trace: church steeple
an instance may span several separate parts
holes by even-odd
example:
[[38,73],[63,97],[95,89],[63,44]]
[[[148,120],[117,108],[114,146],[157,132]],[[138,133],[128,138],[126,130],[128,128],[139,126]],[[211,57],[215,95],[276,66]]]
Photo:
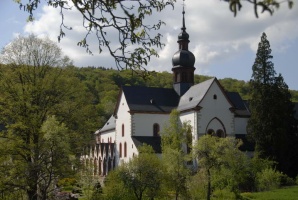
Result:
[[183,10],[182,14],[183,14],[182,26],[181,30],[182,30],[178,37],[179,49],[181,49],[188,50],[189,36],[190,35],[186,32],[185,21],[185,16],[184,3],[183,6]]
[[177,42],[179,45],[179,49],[173,56],[172,61],[173,69],[172,67],[173,74],[174,88],[178,95],[181,96],[194,84],[194,73],[195,67],[194,69],[195,58],[193,54],[193,53],[188,50],[189,38],[189,34],[186,32],[185,19],[184,0],[183,0],[182,25],[181,32],[178,36],[178,40]]

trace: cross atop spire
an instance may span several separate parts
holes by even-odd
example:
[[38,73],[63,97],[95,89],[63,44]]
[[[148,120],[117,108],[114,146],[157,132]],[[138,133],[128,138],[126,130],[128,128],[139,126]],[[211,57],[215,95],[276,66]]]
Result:
[[185,8],[184,10],[185,5],[184,1],[186,0],[183,0],[183,13],[182,11],[183,17],[183,22],[181,30],[182,30],[184,33],[186,29],[185,24],[185,16],[184,18],[185,14]]
[[185,0],[183,0],[183,9],[182,13],[183,17],[182,24],[181,32],[178,36],[179,49],[184,49],[188,50],[189,35],[188,34],[186,31],[185,20]]

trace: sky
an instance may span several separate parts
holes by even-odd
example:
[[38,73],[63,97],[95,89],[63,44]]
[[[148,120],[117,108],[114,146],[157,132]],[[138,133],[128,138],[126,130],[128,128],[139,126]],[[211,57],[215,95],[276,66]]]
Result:
[[[293,9],[289,9],[286,3],[282,4],[278,10],[276,10],[272,16],[268,13],[263,13],[256,19],[252,6],[244,2],[241,10],[235,18],[233,14],[230,10],[227,3],[221,0],[210,0],[206,1],[190,0],[185,0],[185,16],[186,30],[190,37],[189,50],[192,51],[196,58],[195,68],[196,68],[195,74],[217,77],[218,79],[227,78],[232,78],[240,80],[249,81],[252,73],[252,68],[262,33],[265,32],[270,43],[273,57],[274,68],[277,73],[281,73],[290,89],[294,90],[298,90],[298,63],[296,59],[298,56],[298,4],[295,2]],[[61,18],[59,10],[48,6],[44,4],[38,8],[34,14],[35,22],[26,22],[28,14],[20,10],[17,4],[10,0],[0,0],[0,47],[1,49],[19,35],[27,35],[32,33],[40,37],[48,37],[57,43],[61,48],[64,54],[70,57],[73,61],[74,65],[78,67],[95,66],[103,66],[109,68],[114,68],[115,64],[113,60],[106,50],[99,54],[95,38],[91,36],[88,41],[93,52],[93,55],[86,53],[85,49],[76,45],[81,40],[85,33],[80,15],[74,9],[65,13],[65,23],[73,29],[70,31],[66,31],[66,36],[58,43],[57,39]],[[166,46],[162,49],[158,49],[159,58],[153,58],[145,69],[161,72],[166,71],[171,72],[172,64],[172,57],[178,49],[177,38],[182,25],[182,0],[177,0],[174,9],[168,8],[160,13],[155,13],[147,19],[147,22],[157,22],[161,19],[167,24],[160,29],[160,32],[163,36],[162,41]],[[116,41],[111,40],[114,45]]]

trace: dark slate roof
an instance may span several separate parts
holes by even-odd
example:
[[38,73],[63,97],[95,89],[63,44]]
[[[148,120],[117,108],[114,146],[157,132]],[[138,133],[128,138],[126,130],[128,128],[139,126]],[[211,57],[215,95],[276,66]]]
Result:
[[147,87],[137,86],[123,86],[122,89],[129,107],[130,111],[143,112],[171,112],[172,110],[173,109],[177,107],[179,101],[179,97],[175,91],[174,89],[162,88]]
[[101,129],[96,131],[95,134],[101,133],[109,130],[114,130],[116,126],[116,121],[114,116],[112,115],[110,118]]
[[181,111],[194,108],[199,105],[199,104],[202,100],[211,86],[212,84],[215,80],[215,78],[211,78],[211,79],[205,81],[201,83],[195,85],[191,87],[190,88],[181,98],[179,103],[178,110]]
[[248,139],[246,134],[235,134],[235,138],[237,139],[241,139],[243,143],[239,148],[241,151],[254,151],[255,147],[255,144],[251,141]]
[[195,58],[195,57],[192,52],[189,52],[191,51],[180,49],[182,50],[177,51],[174,55],[172,59],[172,62],[173,68],[185,67],[190,68],[194,68]]
[[233,103],[234,107],[234,108],[242,110],[246,110],[247,109],[241,97],[238,92],[226,92],[227,95],[231,102]]
[[160,137],[144,136],[132,136],[132,139],[134,143],[137,148],[143,145],[144,144],[146,144],[152,146],[152,147],[156,154],[157,153],[161,153],[161,139]]
[[243,100],[238,92],[226,92],[227,97],[229,98],[233,105],[234,106],[236,115],[241,116],[250,116],[250,114],[247,103],[248,102],[244,101]]

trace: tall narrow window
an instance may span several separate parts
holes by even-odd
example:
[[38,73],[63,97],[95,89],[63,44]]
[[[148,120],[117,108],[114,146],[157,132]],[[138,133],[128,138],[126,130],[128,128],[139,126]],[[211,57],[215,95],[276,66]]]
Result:
[[122,124],[122,137],[124,137],[124,124]]
[[186,72],[182,72],[182,78],[181,82],[186,82],[187,80],[187,76]]
[[122,144],[120,142],[119,147],[119,156],[121,159],[122,155]]
[[154,137],[158,137],[159,135],[159,133],[160,129],[159,124],[155,123],[153,126],[153,135]]
[[127,143],[125,141],[124,146],[124,157],[127,157]]
[[177,79],[176,80],[177,82],[181,82],[181,75],[179,71],[177,74]]

